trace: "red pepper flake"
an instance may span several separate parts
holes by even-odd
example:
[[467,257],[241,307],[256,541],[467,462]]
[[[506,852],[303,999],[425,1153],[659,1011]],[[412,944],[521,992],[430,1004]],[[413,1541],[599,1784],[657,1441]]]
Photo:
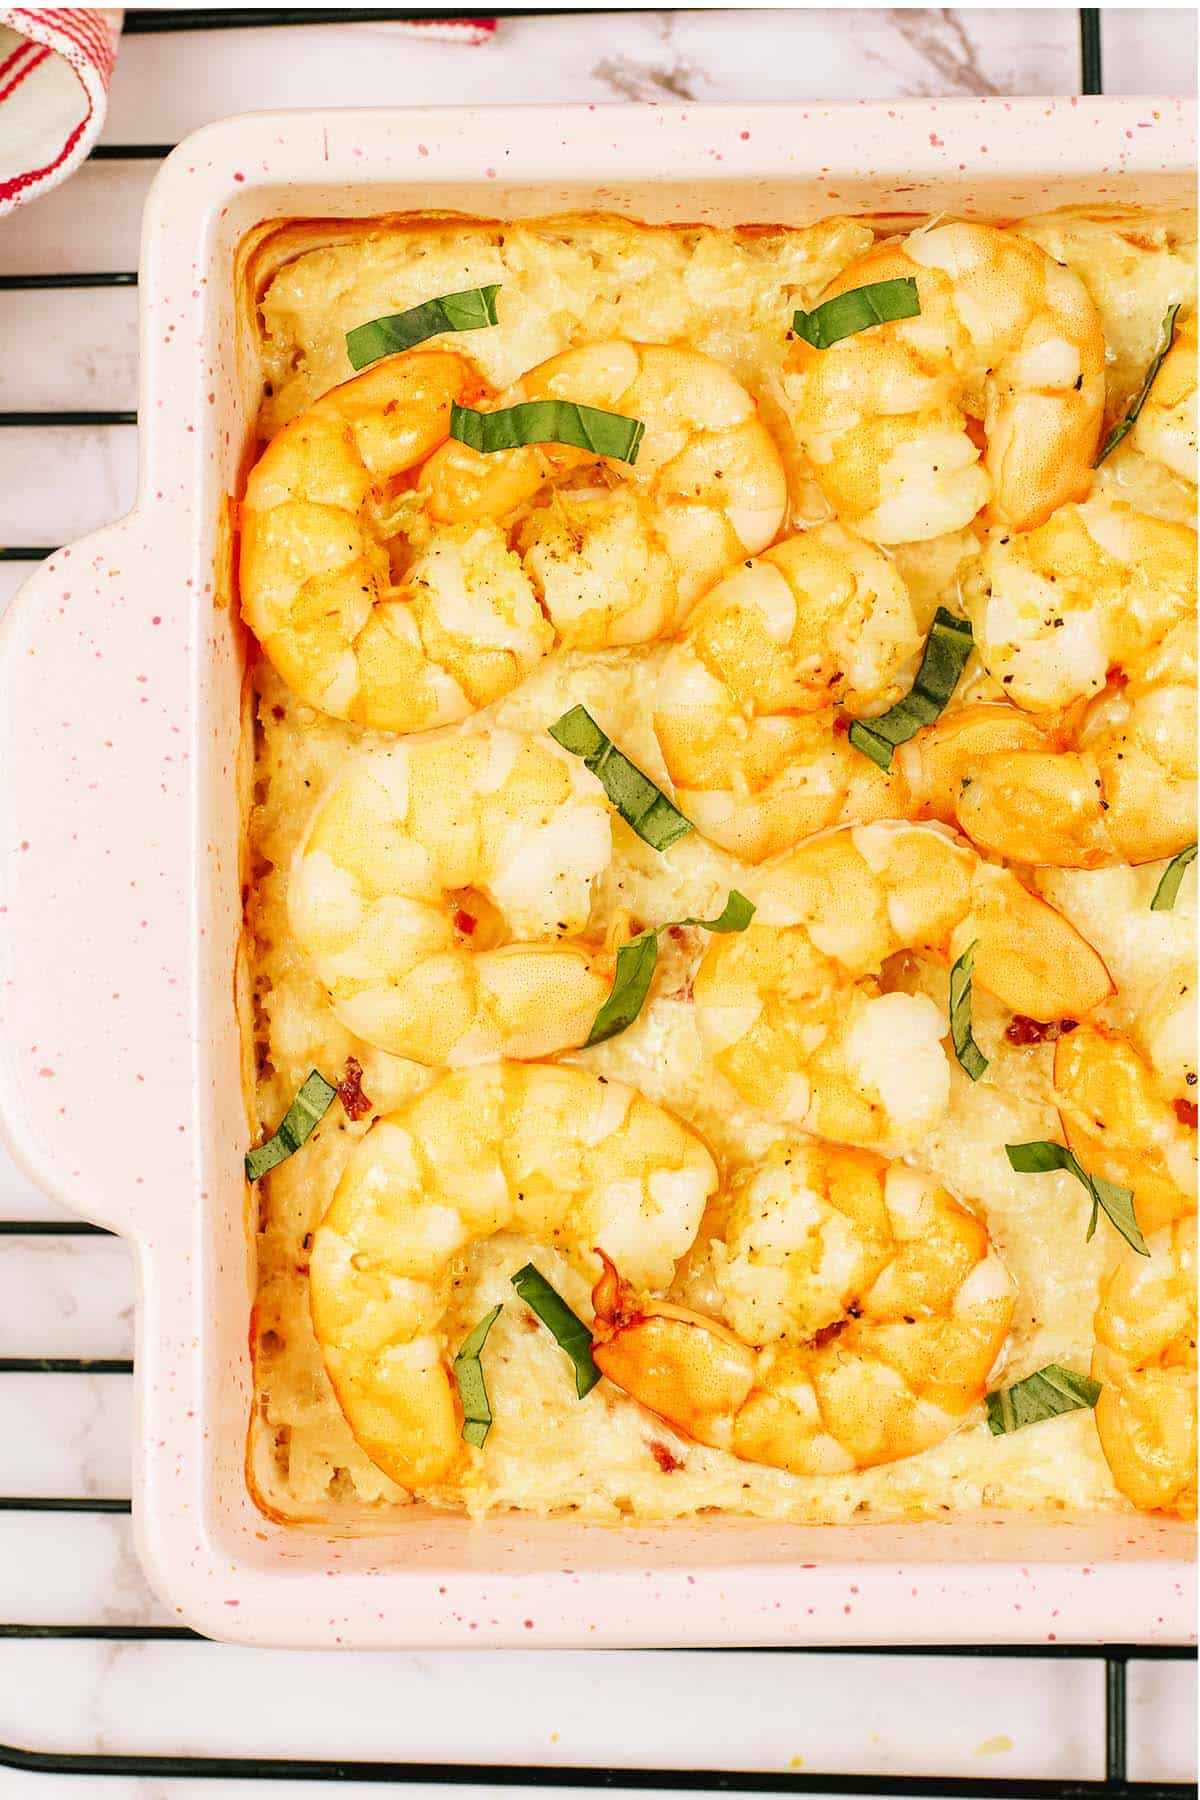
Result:
[[686,1466],[683,1461],[677,1457],[665,1443],[657,1440],[649,1440],[648,1446],[658,1466],[663,1473],[670,1473],[681,1469]]
[[350,1057],[346,1061],[345,1072],[337,1090],[346,1116],[352,1120],[359,1120],[372,1110],[373,1102],[363,1093],[361,1085],[363,1070],[357,1059]]
[[454,921],[456,929],[461,933],[467,936],[474,935],[478,922],[476,917],[463,909],[458,909],[455,914]]
[[1197,1129],[1200,1110],[1197,1103],[1181,1098],[1177,1098],[1172,1103],[1178,1121],[1183,1125],[1193,1130]]
[[1022,1014],[1015,1014],[1005,1032],[1006,1041],[1018,1047],[1025,1047],[1045,1042],[1051,1043],[1076,1029],[1079,1021],[1071,1019],[1042,1022]]
[[850,720],[847,715],[839,713],[834,719],[832,728],[834,736],[847,736],[850,728]]

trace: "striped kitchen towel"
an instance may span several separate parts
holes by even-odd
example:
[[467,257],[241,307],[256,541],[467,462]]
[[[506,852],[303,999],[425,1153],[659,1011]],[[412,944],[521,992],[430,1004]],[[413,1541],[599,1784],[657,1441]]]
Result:
[[54,185],[71,172],[88,155],[103,123],[122,16],[120,11],[85,8],[33,8],[0,6],[0,216]]
[[[102,129],[122,18],[122,11],[81,7],[37,8],[0,6],[0,216],[62,181],[87,157]],[[471,44],[485,41],[495,27],[489,17],[446,19],[433,16],[399,23],[394,27],[421,36]]]

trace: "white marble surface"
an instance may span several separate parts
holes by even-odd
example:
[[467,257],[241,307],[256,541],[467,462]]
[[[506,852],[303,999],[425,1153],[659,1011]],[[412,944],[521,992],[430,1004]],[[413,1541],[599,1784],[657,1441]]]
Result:
[[[39,1748],[243,1753],[757,1769],[1018,1776],[1097,1777],[1101,1772],[1102,1672],[1097,1664],[675,1655],[291,1656],[188,1643],[0,1642],[0,1741]],[[285,105],[572,99],[598,102],[1077,91],[1079,80],[1078,14],[1071,9],[622,12],[506,20],[481,50],[415,42],[386,23],[127,37],[120,54],[106,142],[172,142],[191,128],[234,111]],[[0,293],[0,410],[134,407],[137,303],[132,290]],[[123,1246],[100,1238],[0,1238],[0,1355],[119,1357],[131,1354],[133,1278]],[[128,1490],[129,1388],[121,1375],[0,1375],[0,1494],[125,1494]],[[135,1564],[127,1517],[0,1514],[0,1619],[50,1624],[167,1622]],[[58,545],[122,511],[134,496],[134,430],[123,427],[0,430],[0,544]],[[90,163],[64,188],[0,224],[0,271],[133,269],[141,208],[153,162]],[[1131,1668],[1131,1774],[1146,1779],[1192,1778],[1193,1670],[1144,1663]],[[1134,8],[1105,14],[1106,86],[1112,91],[1168,91],[1193,75],[1196,15]],[[0,1770],[2,1800],[182,1800],[212,1794],[247,1800],[257,1784],[36,1776]],[[54,1218],[61,1214],[0,1157],[0,1219]],[[0,608],[29,569],[0,563]],[[300,1800],[332,1791],[305,1783],[286,1786]],[[360,1798],[381,1790],[352,1784],[336,1791]]]

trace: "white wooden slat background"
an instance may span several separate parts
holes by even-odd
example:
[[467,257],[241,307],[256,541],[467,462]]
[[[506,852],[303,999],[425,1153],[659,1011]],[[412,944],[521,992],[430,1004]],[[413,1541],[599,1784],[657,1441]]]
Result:
[[[0,1642],[0,1741],[43,1749],[297,1755],[691,1768],[1097,1778],[1102,1772],[1102,1671],[1098,1664],[737,1655],[289,1655],[191,1643]],[[121,50],[105,142],[173,142],[191,128],[232,112],[275,106],[507,101],[879,97],[907,94],[1076,91],[1079,81],[1077,12],[1015,9],[959,11],[874,9],[604,13],[508,20],[484,49],[417,43],[384,22],[127,37]],[[118,289],[0,293],[0,410],[133,409],[136,383],[136,291]],[[0,1514],[0,1619],[49,1624],[170,1622],[140,1576],[124,1515]],[[119,1241],[79,1238],[0,1238],[0,1355],[127,1357],[132,1343],[132,1270]],[[0,1375],[0,1494],[128,1494],[129,1384],[122,1376]],[[0,545],[58,545],[119,514],[134,498],[135,431],[119,426],[0,430]],[[0,223],[0,273],[134,269],[141,209],[155,163],[99,161],[49,197]],[[1131,1773],[1143,1779],[1191,1779],[1194,1669],[1143,1663],[1130,1668]],[[1168,91],[1194,68],[1195,13],[1135,10],[1104,14],[1105,83],[1110,91]],[[199,1800],[215,1792],[234,1800],[269,1791],[255,1784],[30,1776],[0,1769],[1,1800]],[[0,1157],[0,1219],[64,1217]],[[378,1787],[287,1785],[289,1796],[379,1794]],[[29,570],[0,562],[0,610]],[[412,1800],[442,1800],[445,1790],[412,1789]]]

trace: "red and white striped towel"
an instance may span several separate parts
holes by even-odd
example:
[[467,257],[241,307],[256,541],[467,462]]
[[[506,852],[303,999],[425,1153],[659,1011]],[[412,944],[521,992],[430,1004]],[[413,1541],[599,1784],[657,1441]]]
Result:
[[[102,128],[122,18],[122,11],[79,7],[40,8],[0,6],[0,217],[66,178],[90,152]],[[396,25],[416,35],[472,44],[484,41],[494,29],[493,18],[450,20],[431,17]]]
[[80,8],[44,9],[0,6],[0,216],[60,181],[86,157],[102,127],[122,16],[120,11]]

